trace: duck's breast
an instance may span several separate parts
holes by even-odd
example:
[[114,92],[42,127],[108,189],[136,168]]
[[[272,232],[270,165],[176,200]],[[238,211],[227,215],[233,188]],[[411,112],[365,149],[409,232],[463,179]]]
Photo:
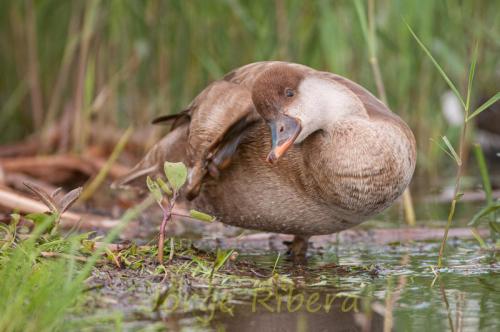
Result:
[[[415,147],[413,136],[408,136],[408,129],[390,121],[375,121],[367,119],[353,119],[341,122],[331,131],[321,139],[322,148],[318,149],[310,146],[310,154],[306,160],[307,169],[314,171],[309,178],[312,186],[320,195],[325,203],[333,205],[344,213],[355,218],[363,219],[378,213],[390,206],[403,192],[411,180],[415,166]],[[310,144],[314,142],[304,142]]]

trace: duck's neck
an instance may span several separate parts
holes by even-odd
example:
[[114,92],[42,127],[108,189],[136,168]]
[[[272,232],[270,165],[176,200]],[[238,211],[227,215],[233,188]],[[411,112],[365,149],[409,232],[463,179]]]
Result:
[[300,143],[311,134],[316,131],[321,130],[328,132],[341,120],[352,116],[358,116],[367,117],[366,112],[361,101],[348,89],[342,85],[330,80],[315,77],[311,77],[304,80],[299,89],[299,93],[301,97],[300,107],[295,111],[297,117],[301,119],[302,130],[295,143]]

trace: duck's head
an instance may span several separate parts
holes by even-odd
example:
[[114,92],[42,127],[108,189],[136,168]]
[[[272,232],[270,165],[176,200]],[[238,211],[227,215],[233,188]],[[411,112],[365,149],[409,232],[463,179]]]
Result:
[[257,111],[264,119],[270,127],[272,135],[272,149],[267,158],[267,161],[274,163],[289,149],[296,140],[302,130],[301,119],[288,115],[288,110],[294,107],[297,103],[299,86],[304,77],[303,73],[284,64],[282,65],[274,66],[260,74],[255,83],[252,90],[252,99]]
[[352,97],[348,96],[330,81],[323,79],[319,76],[294,65],[284,63],[272,67],[261,73],[254,83],[252,90],[252,100],[257,111],[267,123],[271,129],[272,137],[272,148],[266,160],[271,163],[276,163],[294,143],[300,143],[312,133],[318,130],[325,129],[325,126],[334,122],[349,112]]
[[362,112],[359,101],[343,86],[316,74],[294,65],[283,63],[272,67],[261,73],[254,83],[252,90],[252,99],[257,111],[264,119],[270,127],[272,134],[272,149],[267,158],[268,162],[275,163],[295,143],[300,143],[312,133],[318,130],[326,130],[342,118]]

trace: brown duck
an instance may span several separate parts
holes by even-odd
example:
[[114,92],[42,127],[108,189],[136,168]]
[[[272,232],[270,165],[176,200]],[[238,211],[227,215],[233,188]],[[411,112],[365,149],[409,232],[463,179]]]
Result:
[[295,235],[292,252],[298,260],[304,257],[309,236],[333,233],[352,227],[387,208],[401,195],[411,180],[416,161],[415,140],[409,127],[368,91],[359,85],[343,77],[297,64],[273,61],[253,63],[234,70],[221,79],[212,83],[197,96],[186,110],[177,115],[158,118],[153,122],[173,121],[172,129],[119,184],[124,184],[144,175],[161,170],[164,161],[182,161],[188,165],[190,171],[185,195],[194,207],[213,214],[225,223],[246,228]]

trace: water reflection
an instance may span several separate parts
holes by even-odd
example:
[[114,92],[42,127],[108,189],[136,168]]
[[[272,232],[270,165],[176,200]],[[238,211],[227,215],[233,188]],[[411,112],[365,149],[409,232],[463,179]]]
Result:
[[362,311],[361,297],[349,297],[338,292],[294,292],[293,296],[280,298],[274,297],[270,298],[262,297],[255,301],[250,306],[246,305],[239,307],[234,316],[224,316],[214,324],[222,327],[227,331],[305,331],[383,331],[384,322],[382,314],[372,311],[368,313]]
[[[396,246],[341,248],[339,254],[341,266],[353,268],[349,274],[337,275],[321,266],[328,266],[329,262],[318,260],[314,262],[305,279],[305,286],[301,291],[303,295],[303,304],[297,310],[288,310],[288,306],[292,302],[292,309],[297,305],[297,298],[281,296],[281,308],[277,303],[277,298],[271,297],[253,307],[252,300],[246,299],[245,303],[236,307],[233,316],[219,315],[212,326],[229,331],[351,331],[497,331],[500,326],[500,292],[498,275],[500,267],[497,263],[491,264],[482,261],[475,243],[471,242],[459,241],[456,248],[449,248],[448,259],[449,269],[442,270],[437,279],[430,266],[435,264],[438,243],[413,243]],[[350,310],[342,307],[342,301],[335,301],[328,312],[323,308],[327,297],[335,294],[350,294],[357,298],[355,306],[350,305]],[[380,271],[376,278],[366,271],[354,272],[356,267],[367,267],[374,262],[378,262]],[[313,307],[307,308],[307,301],[314,301]],[[266,294],[262,294],[259,299],[266,298]],[[306,285],[317,285],[320,287],[310,287]]]
[[[141,305],[135,297],[125,297],[128,301],[118,305],[124,317],[124,330],[133,330],[154,324],[158,330],[193,331],[321,331],[500,331],[500,264],[491,262],[490,254],[482,252],[474,241],[455,240],[447,249],[446,269],[442,269],[438,275],[431,267],[436,264],[439,242],[415,242],[391,245],[353,244],[318,249],[306,269],[297,269],[283,259],[277,260],[279,253],[267,253],[263,255],[240,255],[237,265],[227,271],[211,286],[203,279],[182,277],[167,283],[153,284],[147,279],[134,279],[134,283],[146,282],[133,287],[150,290]],[[164,300],[157,311],[151,311],[152,285],[165,287]],[[130,295],[124,289],[121,296]],[[193,273],[191,269],[185,269],[186,273]],[[109,298],[115,291],[106,293]],[[233,271],[236,276],[230,275],[228,271]]]

